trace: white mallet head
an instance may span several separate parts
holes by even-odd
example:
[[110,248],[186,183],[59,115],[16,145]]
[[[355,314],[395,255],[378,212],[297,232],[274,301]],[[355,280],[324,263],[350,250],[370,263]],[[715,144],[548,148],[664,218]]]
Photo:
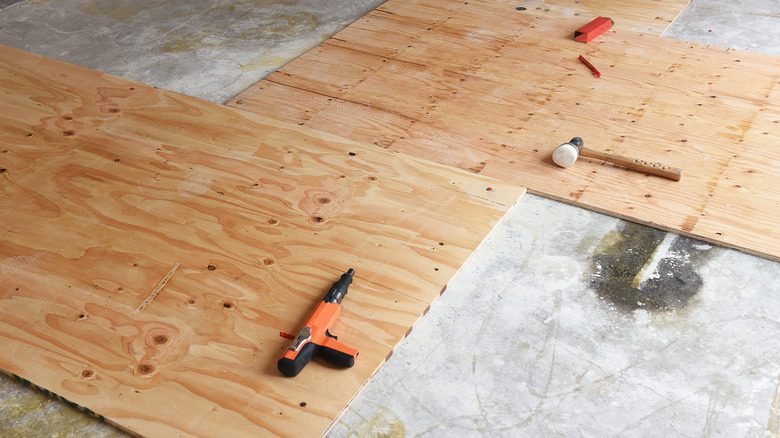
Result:
[[583,140],[579,137],[575,137],[569,142],[563,144],[556,148],[552,155],[552,158],[555,164],[565,168],[570,167],[575,163],[579,155],[579,151],[583,144]]

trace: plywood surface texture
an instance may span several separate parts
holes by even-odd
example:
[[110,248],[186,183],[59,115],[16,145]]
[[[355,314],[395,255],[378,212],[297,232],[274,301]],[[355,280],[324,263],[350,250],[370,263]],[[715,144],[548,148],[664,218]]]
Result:
[[[780,259],[780,234],[775,233],[780,215],[780,161],[774,151],[780,139],[780,58],[667,39],[621,26],[621,22],[589,44],[573,41],[573,32],[602,12],[584,8],[580,16],[564,18],[533,9],[519,11],[507,3],[392,0],[240,95],[231,105],[349,138],[526,186],[536,193],[653,226],[686,234],[776,260]],[[583,157],[570,169],[559,168],[550,160],[553,149],[577,135],[591,148],[684,169],[680,183],[623,169]],[[603,73],[599,79],[577,58],[581,54]]]
[[[459,11],[476,5],[483,13],[489,16],[490,21],[499,20],[520,13],[529,13],[549,18],[571,18],[587,23],[592,17],[603,16],[613,19],[617,28],[659,35],[669,26],[690,2],[690,0],[656,0],[649,2],[645,0],[589,0],[585,1],[569,0],[464,0],[460,1],[438,0],[431,2],[421,2],[417,0],[393,0],[379,9],[397,14],[400,10],[405,14],[413,10],[421,12],[427,10],[429,5],[436,10],[440,9],[440,5],[444,4],[449,11]],[[427,18],[438,21],[448,17],[435,13]]]
[[[513,202],[524,192],[520,187],[292,125],[2,46],[0,48],[0,368],[100,415],[127,430],[148,436],[319,436],[379,366]],[[332,333],[361,352],[354,369],[333,369],[316,360],[294,379],[281,377],[275,363],[290,343],[278,335],[280,331],[296,333],[333,282],[350,267],[358,271]],[[143,310],[135,311],[176,263],[178,268],[157,296]]]

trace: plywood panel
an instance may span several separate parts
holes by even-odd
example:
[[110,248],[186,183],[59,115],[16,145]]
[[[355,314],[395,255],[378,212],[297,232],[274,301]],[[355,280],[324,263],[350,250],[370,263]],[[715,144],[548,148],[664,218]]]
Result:
[[[691,0],[657,0],[650,2],[639,0],[616,1],[612,0],[591,0],[578,2],[573,0],[525,0],[520,2],[511,0],[434,0],[422,2],[417,0],[392,0],[377,8],[377,12],[394,15],[401,18],[428,23],[440,23],[450,20],[460,20],[464,11],[468,14],[472,11],[482,15],[479,20],[467,20],[472,28],[482,32],[490,32],[510,23],[504,18],[520,15],[540,16],[546,18],[567,18],[580,23],[576,29],[598,16],[611,17],[615,22],[615,26],[621,29],[660,35]],[[480,23],[486,13],[491,18],[491,26],[485,26]]]
[[[780,236],[768,234],[780,216],[774,196],[780,188],[780,170],[771,164],[772,140],[776,138],[780,113],[774,99],[780,78],[780,60],[773,57],[672,40],[616,26],[588,45],[572,40],[573,31],[581,25],[577,20],[540,12],[520,13],[505,3],[393,0],[240,95],[241,107],[273,117],[283,101],[296,101],[295,110],[278,113],[281,119],[518,184],[540,194],[657,227],[675,231],[771,258],[780,260]],[[586,146],[685,169],[683,180],[674,182],[584,159],[568,170],[556,167],[550,159],[553,149],[574,136],[584,137]],[[582,54],[604,74],[598,79],[577,59]],[[330,82],[330,76],[343,71],[349,77]],[[364,121],[384,119],[389,123],[368,126]],[[326,64],[341,67],[325,71],[319,69]]]
[[[335,136],[177,94],[6,47],[0,47],[0,368],[97,414],[127,430],[149,436],[318,436],[325,430],[439,294],[455,272],[525,189]],[[333,334],[362,352],[354,369],[340,370],[313,362],[295,379],[281,377],[275,366],[290,341],[280,338],[279,331],[296,332],[333,282],[350,267],[358,271]],[[172,267],[178,267],[158,295],[142,310],[135,312]]]

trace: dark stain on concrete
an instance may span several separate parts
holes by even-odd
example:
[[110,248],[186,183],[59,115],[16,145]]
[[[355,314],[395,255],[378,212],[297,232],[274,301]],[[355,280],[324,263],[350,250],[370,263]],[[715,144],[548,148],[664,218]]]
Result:
[[24,0],[0,0],[0,9],[4,9],[12,5],[14,5],[18,3],[20,3]]
[[[703,281],[697,270],[703,263],[721,249],[698,240],[678,235],[672,235],[673,239],[662,245],[668,233],[651,227],[626,222],[620,226],[618,230],[604,237],[591,259],[592,278],[590,284],[600,297],[618,308],[628,311],[640,309],[651,311],[667,311],[686,307],[702,287]],[[657,264],[652,262],[655,257]]]
[[1,10],[14,4],[19,3],[24,0],[0,0],[0,10]]

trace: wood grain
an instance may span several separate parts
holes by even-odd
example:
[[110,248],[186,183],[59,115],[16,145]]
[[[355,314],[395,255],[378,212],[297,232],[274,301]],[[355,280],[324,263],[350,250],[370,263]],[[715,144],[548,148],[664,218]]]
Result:
[[[599,16],[611,17],[615,22],[615,26],[621,29],[660,35],[683,10],[691,0],[658,0],[651,2],[643,0],[592,0],[579,2],[567,0],[533,0],[520,2],[509,0],[470,0],[466,1],[438,0],[423,1],[415,0],[392,0],[378,7],[371,16],[390,14],[407,21],[424,22],[430,24],[438,24],[450,22],[468,26],[472,30],[482,33],[495,32],[500,35],[506,35],[505,29],[511,28],[511,21],[506,19],[516,16],[528,15],[559,19],[563,18],[573,20],[581,24],[573,29],[578,28]],[[485,25],[486,15],[489,19],[489,25]]]
[[[780,235],[771,231],[778,226],[780,174],[773,148],[778,140],[780,60],[774,57],[662,38],[642,31],[647,23],[631,26],[617,18],[614,27],[587,45],[573,40],[572,33],[588,11],[576,18],[530,9],[520,13],[509,3],[392,0],[238,96],[241,108],[528,187],[532,192],[649,225],[674,231],[780,261]],[[583,137],[586,148],[658,162],[685,171],[679,183],[633,172],[596,160],[581,160],[570,169],[555,167],[550,155],[557,146],[575,136]],[[633,17],[637,3],[605,2],[598,15],[611,16],[607,3]],[[582,54],[602,72],[598,79],[577,58]]]
[[[393,350],[475,248],[524,190],[520,187],[246,112],[191,98],[0,45],[0,368],[143,436],[319,436]],[[335,370],[315,360],[295,379],[282,378],[275,365],[289,344],[278,332],[296,332],[333,282],[350,267],[358,271],[333,334],[362,353],[354,369]],[[155,297],[156,286],[177,263],[178,267]],[[142,310],[134,313],[149,295],[154,297]]]

